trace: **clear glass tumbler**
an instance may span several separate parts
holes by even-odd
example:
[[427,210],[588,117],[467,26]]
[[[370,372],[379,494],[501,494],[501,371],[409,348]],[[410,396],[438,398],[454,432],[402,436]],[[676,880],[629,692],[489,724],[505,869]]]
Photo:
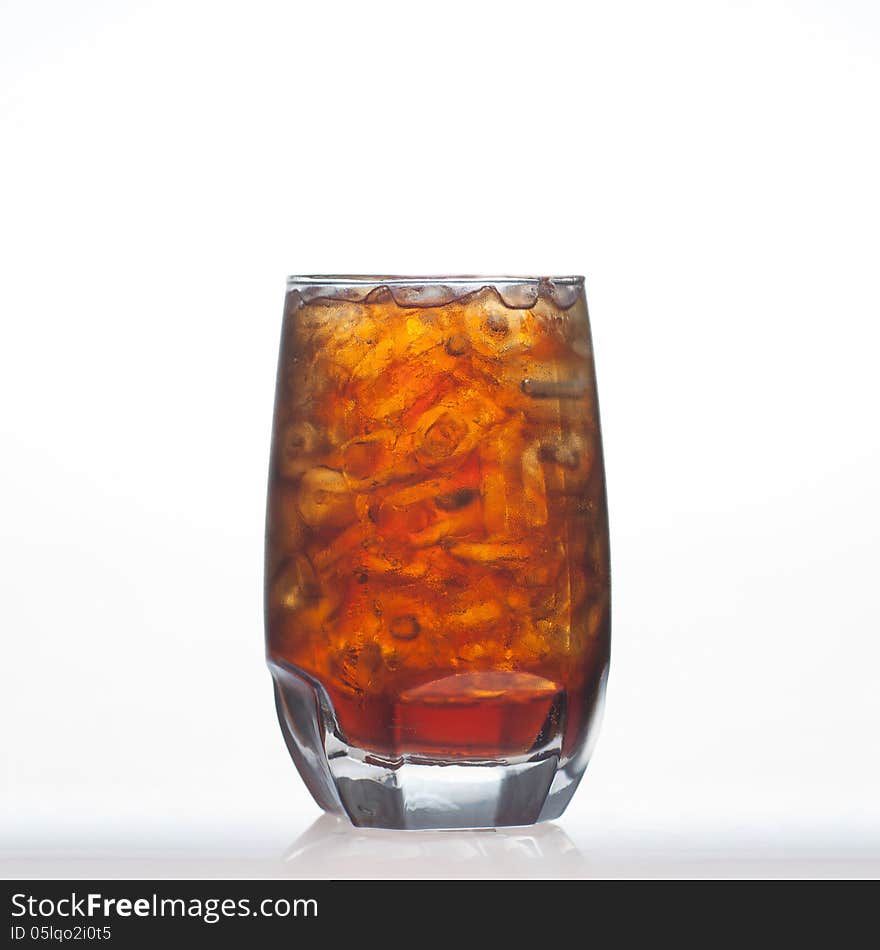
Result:
[[609,660],[610,623],[607,509],[592,347],[582,278],[333,276],[289,278],[277,382],[267,519],[266,616],[268,654],[281,728],[293,759],[318,805],[361,826],[389,828],[459,828],[528,824],[562,814],[586,767],[598,725]]

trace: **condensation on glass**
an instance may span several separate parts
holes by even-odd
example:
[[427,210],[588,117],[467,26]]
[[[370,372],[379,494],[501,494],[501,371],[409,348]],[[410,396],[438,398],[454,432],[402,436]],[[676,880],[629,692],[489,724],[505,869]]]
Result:
[[610,633],[607,510],[591,338],[582,278],[327,276],[289,278],[277,381],[267,520],[266,615],[268,652],[281,728],[293,759],[318,804],[360,826],[395,828],[458,828],[526,824],[561,815],[586,768],[598,723],[608,666]]

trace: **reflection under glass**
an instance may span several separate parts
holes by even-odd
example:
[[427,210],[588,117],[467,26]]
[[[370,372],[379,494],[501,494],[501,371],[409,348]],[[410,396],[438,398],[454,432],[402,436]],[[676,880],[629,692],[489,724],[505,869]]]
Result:
[[554,823],[525,827],[468,831],[400,831],[356,828],[341,819],[325,813],[292,843],[284,857],[290,876],[300,878],[386,878],[390,879],[413,878],[526,878],[579,878],[587,876],[587,866],[580,852],[562,828]]

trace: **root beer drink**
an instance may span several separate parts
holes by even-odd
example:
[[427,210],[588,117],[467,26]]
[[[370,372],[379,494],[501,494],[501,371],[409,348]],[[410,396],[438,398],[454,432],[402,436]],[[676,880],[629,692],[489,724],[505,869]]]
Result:
[[287,297],[278,378],[268,508],[266,602],[269,656],[323,687],[345,741],[376,756],[422,756],[439,760],[494,759],[526,755],[559,733],[563,756],[580,743],[607,663],[609,647],[609,563],[604,477],[590,333],[582,286],[546,281],[396,283],[394,278],[328,280],[328,286],[292,286]]

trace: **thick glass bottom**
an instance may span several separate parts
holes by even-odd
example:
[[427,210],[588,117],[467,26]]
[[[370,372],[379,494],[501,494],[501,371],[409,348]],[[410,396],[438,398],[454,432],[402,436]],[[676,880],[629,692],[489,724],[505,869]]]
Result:
[[[546,706],[543,723],[537,723],[535,745],[522,755],[447,755],[440,741],[422,750],[395,755],[377,753],[350,743],[341,732],[333,705],[320,683],[287,663],[270,660],[280,725],[293,761],[317,803],[328,812],[346,815],[355,826],[396,829],[455,829],[526,825],[560,816],[574,793],[586,767],[598,728],[605,682],[603,676],[583,738],[573,750],[563,753],[565,696]],[[453,703],[449,716],[458,715]]]

